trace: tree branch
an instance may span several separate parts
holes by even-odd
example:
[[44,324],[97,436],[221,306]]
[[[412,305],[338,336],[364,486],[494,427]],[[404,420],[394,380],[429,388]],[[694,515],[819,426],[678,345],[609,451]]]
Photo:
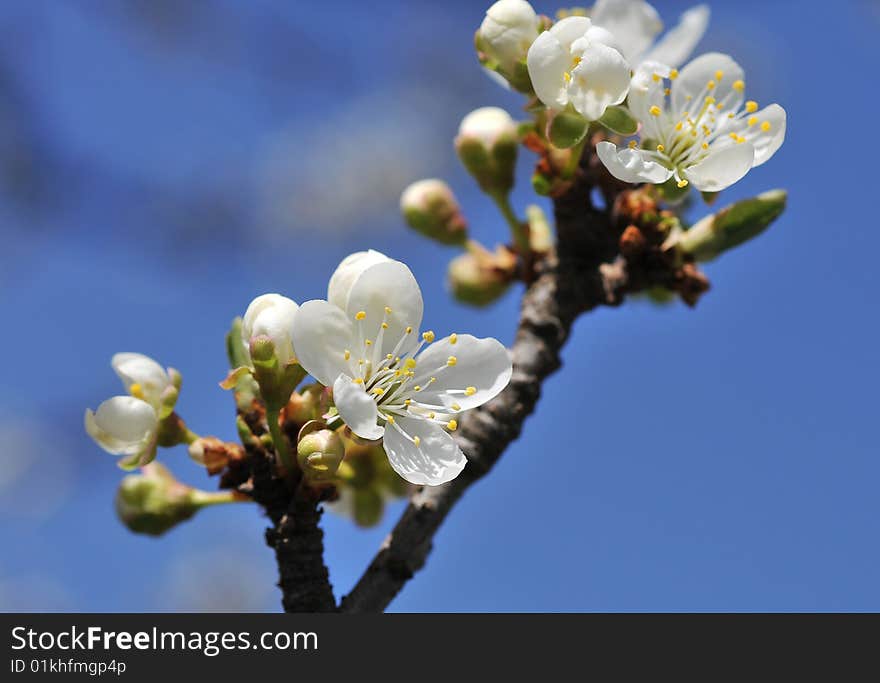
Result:
[[625,261],[616,257],[619,232],[612,223],[611,211],[595,211],[590,201],[591,182],[583,172],[572,188],[554,202],[558,239],[558,258],[548,263],[524,295],[518,329],[512,348],[513,374],[509,386],[493,400],[465,415],[457,439],[468,460],[468,465],[460,476],[443,486],[424,488],[414,496],[398,522],[354,588],[341,602],[340,611],[348,613],[380,612],[384,610],[405,584],[424,564],[432,546],[433,537],[456,502],[474,483],[487,474],[511,442],[519,436],[525,419],[532,413],[539,398],[543,381],[561,365],[560,352],[579,313],[601,305],[617,305],[628,281]]

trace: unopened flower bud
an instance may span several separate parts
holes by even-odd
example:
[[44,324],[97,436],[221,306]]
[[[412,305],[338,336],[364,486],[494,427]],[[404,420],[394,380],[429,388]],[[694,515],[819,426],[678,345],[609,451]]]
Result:
[[500,249],[494,254],[483,250],[479,251],[472,250],[457,257],[450,262],[448,270],[448,283],[452,294],[458,301],[476,306],[485,306],[494,302],[506,292],[515,276],[516,260],[507,250]]
[[[244,315],[241,328],[245,348],[249,349],[253,360],[255,360],[253,342],[255,337],[266,337],[275,348],[271,351],[277,356],[279,364],[282,367],[295,360],[295,354],[291,338],[293,325],[298,306],[295,302],[279,294],[270,293],[259,296],[252,301]],[[258,351],[268,351],[268,346],[262,341]],[[267,360],[264,353],[262,359]]]
[[461,122],[455,145],[458,155],[465,167],[477,181],[482,190],[488,194],[506,195],[514,185],[514,172],[518,148],[518,132],[517,125],[507,112],[497,107],[483,107],[468,114]]
[[117,515],[131,531],[152,535],[160,535],[177,524],[193,516],[198,508],[191,500],[191,488],[177,481],[166,468],[156,462],[144,467],[144,474],[127,475],[120,484],[115,501]]
[[529,48],[539,33],[542,22],[530,4],[524,0],[499,0],[489,8],[475,38],[475,43],[484,66],[497,72],[507,79],[514,88],[523,92],[531,91],[531,86],[525,62]]
[[300,467],[306,477],[318,481],[325,481],[331,479],[336,473],[345,455],[345,446],[340,436],[329,428],[305,434],[299,442],[297,448],[297,456]]
[[401,211],[408,225],[418,232],[440,243],[454,245],[463,244],[467,236],[467,226],[455,197],[446,183],[437,179],[424,179],[416,182],[407,187],[401,196],[400,205]]
[[703,262],[712,260],[723,252],[735,247],[761,234],[784,210],[788,193],[782,190],[773,190],[749,199],[743,200],[725,208],[718,212],[703,219],[688,230],[673,236],[675,246],[698,261]]
[[370,527],[374,526],[380,522],[384,512],[384,501],[381,495],[378,491],[371,489],[357,489],[353,491],[353,515],[355,523],[362,527]]

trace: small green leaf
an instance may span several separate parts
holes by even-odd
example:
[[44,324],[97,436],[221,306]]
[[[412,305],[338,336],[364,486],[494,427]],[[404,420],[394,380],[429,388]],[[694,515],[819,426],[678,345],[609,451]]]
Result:
[[620,106],[609,106],[599,121],[604,126],[612,131],[621,135],[628,136],[634,135],[638,130],[638,122],[626,107]]

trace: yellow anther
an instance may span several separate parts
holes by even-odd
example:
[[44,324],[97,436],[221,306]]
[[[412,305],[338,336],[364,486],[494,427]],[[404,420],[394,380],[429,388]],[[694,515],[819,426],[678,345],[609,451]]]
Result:
[[658,144],[657,147],[657,151],[662,153],[663,151],[664,153],[665,149],[664,145],[660,144]]
[[416,367],[417,363],[417,361],[413,358],[409,358],[405,361],[404,365],[407,369],[411,369]]
[[660,115],[661,111],[660,107],[656,105],[654,105],[650,107],[649,112],[651,115],[656,117]]
[[364,382],[365,381],[361,378],[356,378],[354,381],[355,384],[362,385]]
[[661,79],[660,75],[656,73],[653,73],[652,76],[652,80],[655,82],[659,82]]
[[710,105],[712,105],[716,103],[716,102],[715,98],[711,96],[707,96],[705,99],[705,104]]
[[389,361],[393,359],[393,354],[389,354],[391,353],[387,354],[386,355],[386,359],[389,360]]
[[387,415],[387,422],[392,425],[395,424],[395,420],[393,416],[389,415]]
[[394,375],[395,377],[399,377],[404,373],[400,370],[396,370],[394,371]]
[[710,80],[707,84],[706,88],[710,90],[710,91],[715,89],[716,85],[715,81]]
[[365,359],[361,358],[357,360],[359,366],[360,365],[364,365],[365,361]]
[[447,421],[446,427],[451,431],[455,431],[457,429],[458,425],[457,421],[454,419]]
[[723,71],[719,70],[715,72],[715,80],[720,81],[723,79],[724,73]]
[[453,345],[457,343],[457,334],[454,333],[450,335],[449,340],[450,344],[454,344]]
[[408,326],[407,328],[406,326],[405,333],[407,334],[411,334],[413,330],[414,329],[410,326]]
[[669,88],[665,88],[664,91],[664,95],[669,96],[671,93],[671,89]]
[[130,386],[129,390],[132,396],[139,399],[144,400],[145,397],[142,386],[138,383],[134,383]]
[[580,56],[574,56],[572,59],[572,70],[576,67],[581,63],[582,59]]
[[757,111],[759,107],[757,102],[753,101],[749,101],[745,104],[747,112],[752,113],[753,113]]
[[701,146],[703,150],[708,150],[709,148],[709,144],[705,142],[703,142]]
[[688,186],[689,182],[689,181],[685,179],[681,179],[677,184],[678,188],[684,188]]
[[733,89],[738,92],[743,92],[745,88],[745,84],[743,80],[736,80],[732,85]]
[[420,385],[416,385],[414,388],[414,391],[418,392],[421,391],[422,387]]
[[389,323],[383,322],[381,324],[382,329],[388,329],[389,325],[387,324]]
[[680,121],[676,124],[675,129],[677,131],[681,131],[683,128],[684,123]]
[[635,140],[631,140],[628,144],[629,149],[634,149],[637,147],[637,143]]
[[385,314],[389,315],[392,313],[392,309],[389,307],[387,306],[384,308]]
[[454,356],[449,356],[447,360],[447,365],[450,366],[455,366],[457,363],[457,358]]
[[758,117],[754,116],[750,116],[747,122],[747,123],[749,127],[751,127],[755,126],[758,122]]
[[372,389],[372,393],[376,395],[376,396],[380,396],[384,393],[384,389],[380,387],[376,387]]
[[475,394],[477,390],[476,391],[476,387],[472,386],[468,386],[465,390],[465,395],[467,396],[471,396]]
[[368,339],[364,339],[366,347],[367,346],[370,346],[374,343],[370,340]]
[[564,72],[563,76],[566,83],[570,83],[571,79],[571,74],[568,72]]
[[461,406],[457,403],[453,403],[451,406],[452,409],[456,411],[457,411],[461,410]]
[[769,132],[771,129],[771,125],[769,121],[764,121],[761,125],[761,130],[764,132]]
[[436,377],[434,377],[432,376],[429,381],[429,384],[434,382],[436,381]]
[[436,415],[436,413],[432,411],[433,412],[429,412],[428,415],[429,419],[435,419]]
[[409,400],[408,398],[404,400],[404,405],[408,407],[409,406],[410,406],[412,402],[410,398]]
[[343,357],[344,355],[344,360],[348,361],[350,359],[351,355],[350,351],[346,349],[344,352]]
[[669,76],[670,80],[675,80],[677,79],[679,75],[679,71],[676,69],[672,69],[670,72]]
[[358,311],[355,316],[355,319],[359,321],[363,320],[366,316],[366,312],[364,311]]
[[433,331],[427,331],[422,334],[423,340],[429,343],[433,342],[435,338],[435,335]]
[[729,134],[729,137],[734,140],[738,140],[738,136],[739,137],[737,133],[734,132]]
[[421,440],[419,436],[415,436],[413,439],[413,442],[416,447],[419,447],[420,445]]

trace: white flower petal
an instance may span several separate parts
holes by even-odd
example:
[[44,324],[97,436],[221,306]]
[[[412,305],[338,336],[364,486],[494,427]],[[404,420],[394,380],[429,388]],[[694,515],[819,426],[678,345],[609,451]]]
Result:
[[[365,269],[354,283],[349,294],[346,312],[353,322],[356,338],[372,341],[371,347],[377,359],[397,350],[398,356],[414,347],[418,340],[418,332],[423,313],[423,302],[419,285],[409,268],[401,262],[391,260],[375,264]],[[405,337],[405,342],[399,349],[396,344]],[[361,320],[355,320],[361,311],[365,314]],[[409,335],[404,331],[408,328],[413,328]],[[366,349],[359,345],[358,352]],[[388,328],[382,328],[383,321]]]
[[505,69],[510,69],[523,57],[538,34],[538,17],[531,5],[525,0],[499,0],[488,9],[479,30],[480,35],[490,57],[495,60]]
[[154,437],[158,426],[158,419],[155,409],[148,403],[131,396],[115,396],[102,403],[94,413],[90,410],[86,411],[84,420],[86,431],[105,451],[118,455],[130,455],[140,453]]
[[[753,167],[759,166],[771,158],[784,142],[786,131],[786,112],[779,104],[772,104],[754,114],[758,121],[755,125],[758,131],[753,137],[749,136],[749,143],[755,147],[755,156]],[[769,130],[764,131],[762,127],[765,123],[769,125]]]
[[672,177],[673,172],[650,158],[643,150],[635,149],[619,149],[612,143],[603,140],[597,147],[597,154],[607,169],[615,178],[628,183],[645,183],[662,184]]
[[673,68],[677,68],[686,61],[705,33],[710,17],[710,8],[705,5],[698,5],[686,11],[681,17],[678,24],[663,36],[648,52],[643,58],[644,61],[650,60],[664,63]]
[[340,416],[356,435],[362,438],[370,440],[376,440],[381,439],[385,430],[377,424],[378,412],[376,403],[371,396],[365,392],[363,384],[356,384],[350,376],[340,375],[333,384],[333,391],[334,401]]
[[566,52],[570,51],[572,43],[587,34],[593,23],[588,17],[572,16],[563,19],[555,23],[547,32],[555,38],[560,45],[564,48]]
[[529,49],[527,57],[527,65],[530,78],[535,92],[538,97],[547,107],[561,109],[567,105],[568,99],[564,75],[571,66],[572,58],[568,49],[564,47],[550,30],[540,34]]
[[299,307],[293,300],[276,293],[270,293],[256,297],[249,305],[242,319],[242,340],[247,350],[252,337],[264,335],[270,338],[273,342],[279,362],[282,366],[295,359],[295,352],[292,340],[292,332],[295,325],[295,318]]
[[341,262],[332,275],[328,285],[328,293],[327,300],[331,303],[344,310],[346,309],[350,290],[355,281],[365,269],[377,263],[392,260],[383,254],[374,250],[369,250],[354,253],[348,256]]
[[[744,96],[742,90],[734,90],[733,83],[744,80],[744,71],[730,56],[719,53],[708,53],[693,60],[683,68],[671,87],[672,112],[697,111],[703,104],[703,100],[710,95],[720,104],[725,103],[723,111],[737,110],[743,102]],[[706,89],[709,82],[716,83],[713,90]],[[717,76],[720,71],[722,77],[719,81]]]
[[756,150],[749,142],[740,144],[736,144],[716,150],[710,148],[709,155],[701,162],[686,169],[686,177],[697,190],[708,192],[717,192],[725,189],[743,177],[752,167]]
[[[343,311],[333,304],[320,300],[312,300],[304,303],[299,309],[293,331],[292,338],[300,365],[319,382],[327,386],[331,385],[340,374],[356,374],[356,360],[352,327],[352,323]],[[350,350],[350,360],[345,359],[345,350]]]
[[600,26],[593,25],[584,36],[587,41],[599,43],[615,49],[622,54],[623,50],[614,35],[606,29]]
[[[451,336],[436,342],[417,356],[417,364],[411,384],[424,386],[424,390],[410,395],[416,401],[452,412],[468,410],[489,401],[508,385],[512,372],[512,365],[508,350],[495,338],[480,339],[468,334],[457,334],[453,345]],[[475,390],[470,396],[464,392],[470,386]],[[449,358],[455,358],[454,365],[449,365]],[[437,378],[434,382],[428,382],[432,376]]]
[[632,62],[637,62],[639,58],[651,44],[663,27],[662,21],[654,8],[642,0],[598,0],[591,13],[592,22],[612,33],[622,47],[624,56]]
[[161,393],[172,383],[166,371],[158,362],[142,354],[127,352],[114,354],[111,365],[124,384],[126,391],[130,391],[132,385],[139,384],[145,400],[154,406],[158,406]]
[[[463,469],[466,464],[466,458],[452,437],[437,424],[418,418],[400,416],[396,418],[394,426],[387,427],[383,441],[383,446],[392,467],[406,481],[418,485],[439,485],[454,479]],[[416,436],[420,442],[417,447],[413,441]]]
[[[640,64],[632,79],[628,95],[627,104],[632,114],[647,127],[651,127],[646,135],[651,136],[654,132],[650,129],[654,126],[650,112],[653,105],[665,110],[665,85],[662,79],[668,77],[670,73],[670,68],[664,64],[652,61],[645,61]],[[655,75],[659,77],[655,79]]]
[[626,98],[630,83],[631,73],[629,64],[617,50],[600,43],[591,43],[582,50],[580,62],[571,73],[571,83],[569,87],[569,97],[572,104],[579,113],[589,120],[597,120],[602,116],[609,105],[618,104]]

